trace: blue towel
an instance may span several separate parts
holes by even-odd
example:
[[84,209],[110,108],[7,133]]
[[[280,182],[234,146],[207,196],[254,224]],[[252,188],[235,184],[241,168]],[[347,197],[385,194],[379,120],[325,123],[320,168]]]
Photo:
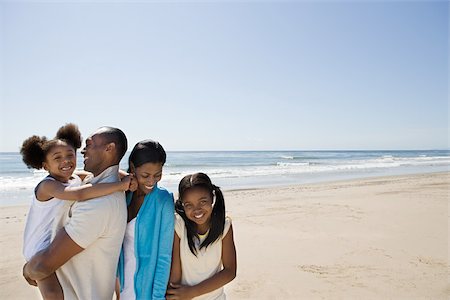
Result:
[[[173,195],[165,189],[155,185],[153,191],[145,196],[144,201],[136,217],[135,232],[135,243],[136,271],[134,277],[134,285],[136,299],[145,299],[164,300],[170,273],[174,232],[174,202]],[[122,249],[119,261],[118,274],[122,290],[124,282],[124,255]],[[127,194],[127,206],[131,203],[132,193]]]

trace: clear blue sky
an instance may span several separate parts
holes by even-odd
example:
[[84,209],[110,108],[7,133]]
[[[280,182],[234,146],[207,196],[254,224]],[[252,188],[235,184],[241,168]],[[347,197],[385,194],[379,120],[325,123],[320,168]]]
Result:
[[53,1],[45,3],[31,2],[0,1],[0,97],[1,151],[18,151],[23,139],[33,134],[53,136],[59,127],[69,121],[78,124],[84,137],[101,125],[117,126],[125,131],[131,146],[139,140],[150,138],[158,140],[169,150],[418,149],[448,149],[448,122],[449,2],[444,1],[359,1],[221,2],[147,2],[103,1],[75,3]]

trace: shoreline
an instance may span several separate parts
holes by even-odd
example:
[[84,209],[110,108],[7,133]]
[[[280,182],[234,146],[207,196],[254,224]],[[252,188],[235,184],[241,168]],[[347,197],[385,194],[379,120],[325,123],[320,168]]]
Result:
[[[448,246],[449,235],[448,212],[450,181],[450,171],[409,175],[384,176],[356,179],[252,189],[224,190],[227,212],[232,218],[238,258],[238,273],[236,279],[225,287],[228,299],[385,299],[446,299],[450,294],[448,258],[450,254]],[[28,205],[0,207],[0,242],[2,249],[0,283],[0,295],[6,299],[41,299],[36,289],[27,285],[20,272],[24,262],[21,254],[22,236]]]
[[[325,178],[321,180],[311,182],[301,183],[293,183],[281,184],[273,183],[266,186],[256,186],[254,187],[250,185],[249,187],[244,186],[242,187],[234,187],[228,188],[220,186],[221,190],[224,192],[226,192],[252,191],[253,190],[258,191],[267,189],[271,189],[275,188],[280,189],[299,186],[319,185],[324,184],[342,183],[347,182],[369,180],[373,180],[381,178],[387,178],[385,179],[393,178],[408,177],[423,176],[437,174],[445,174],[450,172],[450,170],[446,171],[435,171],[425,172],[409,173],[389,175],[382,174],[380,175],[374,175],[357,177],[353,177],[341,179],[331,179]],[[28,207],[30,205],[25,203],[17,204],[7,204],[0,205],[0,209],[7,207],[20,207],[24,206]],[[177,188],[167,189],[171,192],[175,195],[177,194]],[[168,188],[164,185],[161,186],[166,189]],[[0,201],[1,204],[1,198]]]
[[[236,190],[270,188],[301,184],[322,183],[340,180],[349,180],[385,176],[408,175],[426,173],[446,172],[450,171],[450,159],[447,164],[442,164],[441,157],[431,157],[434,161],[435,165],[420,165],[425,160],[431,162],[427,159],[419,156],[408,163],[419,165],[401,165],[393,167],[386,167],[382,162],[375,160],[374,165],[381,164],[382,167],[367,166],[361,169],[357,165],[352,165],[351,161],[346,162],[348,169],[324,170],[329,167],[336,168],[339,164],[324,164],[325,169],[318,171],[298,171],[304,166],[279,167],[272,165],[263,166],[263,168],[270,168],[263,172],[256,166],[252,166],[253,171],[247,170],[240,175],[233,174],[237,169],[223,169],[219,166],[212,169],[206,165],[202,168],[195,170],[209,174],[216,185],[221,187],[225,190]],[[0,207],[22,205],[28,205],[31,199],[32,192],[34,188],[48,173],[42,170],[26,174],[22,172],[14,173],[4,173],[0,178]],[[175,170],[171,167],[167,166],[159,185],[175,193],[178,188],[178,184],[186,170]],[[394,158],[387,158],[389,162]]]
[[[200,151],[171,153],[165,166],[163,175],[160,185],[173,192],[177,191],[179,183],[184,175],[197,172],[202,172],[209,175],[216,185],[228,190],[257,189],[261,188],[342,180],[349,180],[363,178],[424,173],[445,172],[450,171],[450,152],[446,150],[374,150],[360,151],[352,150],[328,151],[243,151],[231,152],[227,151],[211,152]],[[5,167],[0,173],[0,206],[28,205],[34,187],[48,174],[43,170],[31,170],[25,167],[19,152],[7,154],[0,152],[0,157]],[[124,170],[128,169],[126,156],[119,167]],[[77,170],[83,169],[82,160],[79,156]]]
[[276,185],[267,187],[232,188],[228,189],[222,189],[222,191],[227,192],[253,191],[259,191],[274,188],[274,187],[282,189],[298,187],[303,186],[313,186],[333,184],[360,181],[382,179],[388,180],[389,179],[399,179],[403,177],[419,177],[431,175],[439,175],[450,174],[450,171],[433,171],[431,172],[413,173],[409,174],[389,175],[382,175],[376,176],[362,177],[350,179],[341,179],[320,181],[307,183],[289,184]]

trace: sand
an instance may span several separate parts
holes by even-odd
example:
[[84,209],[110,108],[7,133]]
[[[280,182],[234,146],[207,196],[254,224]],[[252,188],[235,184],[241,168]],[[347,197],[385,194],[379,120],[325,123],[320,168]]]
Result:
[[[225,191],[226,205],[233,222],[238,258],[238,273],[236,279],[225,287],[228,299],[450,299],[449,270],[449,215],[448,210],[450,183],[450,173],[440,173],[385,177],[264,189]],[[23,228],[28,207],[0,207],[0,242],[1,246],[0,299],[40,299],[37,289],[28,285],[20,274],[24,261],[21,254]]]

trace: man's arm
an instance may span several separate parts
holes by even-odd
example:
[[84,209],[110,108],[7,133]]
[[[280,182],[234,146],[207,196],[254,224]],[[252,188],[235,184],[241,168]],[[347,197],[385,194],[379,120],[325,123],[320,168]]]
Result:
[[84,249],[74,242],[67,233],[64,228],[61,228],[49,246],[45,249],[35,254],[30,261],[26,263],[23,269],[23,275],[28,282],[31,280],[40,280],[47,277],[56,271],[60,267],[66,263],[72,257],[84,250]]

